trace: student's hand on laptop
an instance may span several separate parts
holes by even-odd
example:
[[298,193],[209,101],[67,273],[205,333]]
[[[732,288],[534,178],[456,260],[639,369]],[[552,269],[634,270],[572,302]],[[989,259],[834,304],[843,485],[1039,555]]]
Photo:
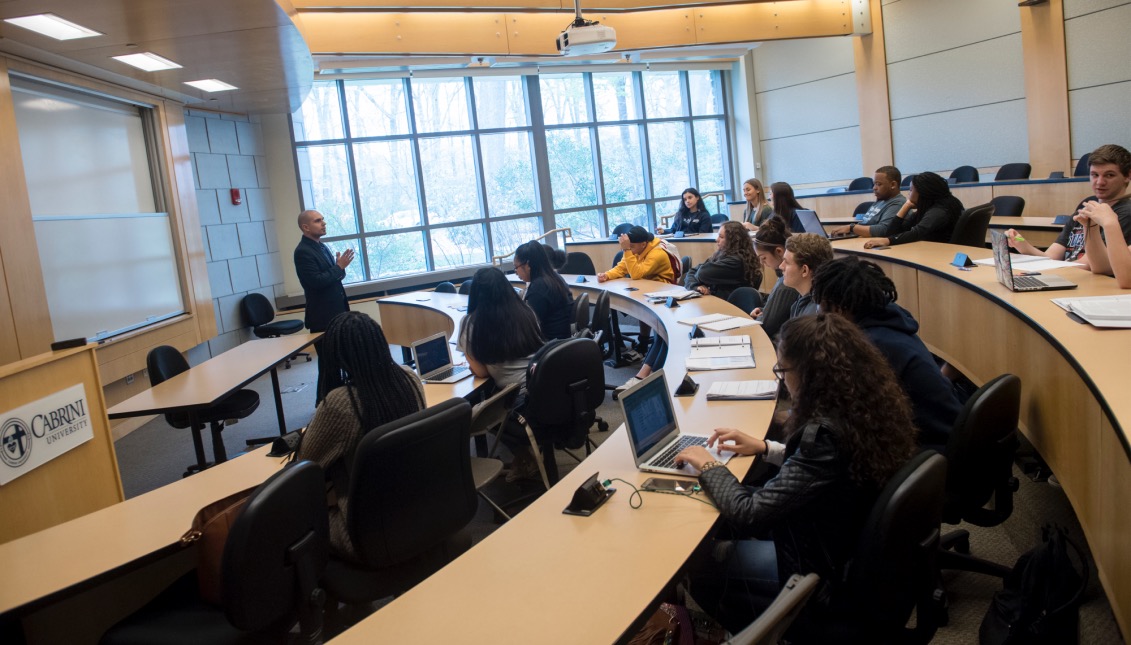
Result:
[[843,236],[851,233],[851,225],[845,225],[831,229],[829,233],[831,237]]
[[764,441],[750,436],[736,429],[730,428],[717,428],[708,440],[708,447],[715,447],[720,451],[728,451],[740,455],[752,456],[766,453],[766,445]]
[[676,457],[676,465],[686,464],[691,466],[697,470],[701,470],[702,466],[717,459],[707,451],[703,446],[690,446],[679,453]]

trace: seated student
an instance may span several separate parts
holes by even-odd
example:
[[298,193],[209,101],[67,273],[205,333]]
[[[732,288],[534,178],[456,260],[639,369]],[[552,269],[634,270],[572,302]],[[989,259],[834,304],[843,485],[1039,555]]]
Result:
[[763,185],[756,177],[745,181],[742,189],[746,203],[742,219],[743,226],[750,231],[757,231],[759,226],[774,215],[773,207],[766,198]]
[[875,171],[873,191],[876,200],[864,215],[861,222],[834,228],[830,233],[833,237],[854,233],[864,237],[885,237],[896,234],[897,214],[908,200],[901,193],[901,185],[902,177],[900,172],[895,166],[883,166]]
[[1110,204],[1102,204],[1098,202],[1087,202],[1075,217],[1079,221],[1086,224],[1089,231],[1098,229],[1100,233],[1106,235],[1106,240],[1101,240],[1099,235],[1086,236],[1086,247],[1093,248],[1087,254],[1092,260],[1089,266],[1094,273],[1114,275],[1120,288],[1126,289],[1131,288],[1131,249],[1128,245],[1128,237],[1124,233],[1124,218],[1118,215],[1116,209],[1131,203],[1131,196],[1126,196],[1115,204],[1115,208]]
[[571,324],[573,320],[573,297],[562,277],[551,268],[550,261],[540,243],[532,241],[519,246],[514,253],[514,267],[516,275],[529,285],[525,291],[524,300],[535,313],[539,322],[543,338],[547,340],[569,338],[571,334]]
[[796,199],[791,185],[785,182],[776,182],[771,185],[771,191],[774,214],[787,224],[788,231],[801,232],[805,229],[796,215],[796,210],[803,208]]
[[775,272],[778,278],[764,302],[763,306],[750,312],[750,316],[761,322],[763,329],[770,339],[774,341],[782,324],[789,319],[792,306],[800,296],[796,290],[784,284],[783,272],[780,268],[784,258],[786,240],[791,236],[785,221],[775,216],[762,225],[754,237],[755,252],[764,267]]
[[674,274],[668,254],[660,246],[662,241],[642,227],[636,225],[626,234],[622,234],[618,239],[619,244],[624,253],[619,263],[611,270],[597,274],[598,283],[627,276],[636,280],[652,280],[671,283],[674,278]]
[[[1090,180],[1093,196],[1087,198],[1077,205],[1075,212],[1080,213],[1090,203],[1108,204],[1115,213],[1122,236],[1125,241],[1131,241],[1131,200],[1122,200],[1131,182],[1131,152],[1118,145],[1108,144],[1099,147],[1089,156]],[[1020,253],[1027,255],[1045,256],[1054,259],[1081,263],[1096,273],[1111,274],[1110,262],[1104,262],[1105,257],[1096,259],[1101,269],[1097,271],[1090,261],[1091,254],[1086,252],[1085,238],[1086,226],[1099,223],[1086,216],[1081,220],[1073,219],[1065,224],[1056,241],[1043,252],[1027,242],[1016,229],[1007,229],[1006,234],[1009,245]],[[1109,235],[1106,226],[1099,230],[1103,238]],[[1096,250],[1102,246],[1103,239],[1094,240]]]
[[657,227],[656,232],[660,234],[673,234],[679,232],[686,234],[709,233],[713,230],[710,215],[702,201],[699,191],[694,188],[686,188],[682,194],[682,202],[679,209],[675,214],[670,228]]
[[892,232],[884,236],[873,237],[864,244],[865,248],[902,244],[918,241],[949,242],[959,218],[964,210],[962,203],[951,194],[948,182],[936,173],[924,172],[915,175],[912,180],[910,194],[907,202],[900,209],[892,226]]
[[[477,271],[473,279],[468,301],[468,308],[459,333],[458,347],[464,353],[471,371],[477,376],[491,378],[496,388],[503,388],[514,383],[520,384],[520,393],[513,409],[520,410],[524,401],[526,372],[531,357],[544,343],[534,311],[523,303],[502,271],[494,267],[487,267]],[[500,439],[515,456],[507,481],[530,477],[538,473],[537,464],[530,449],[526,435],[517,424],[505,424]]]
[[826,237],[812,233],[801,233],[790,236],[786,241],[782,265],[784,284],[796,290],[801,295],[790,309],[790,319],[817,313],[818,306],[811,293],[813,276],[821,266],[834,258],[831,245]]
[[685,287],[689,290],[694,290],[704,295],[713,295],[725,300],[734,289],[743,286],[758,288],[762,280],[762,272],[759,258],[755,252],[745,228],[739,222],[727,222],[720,228],[717,239],[717,251],[705,262],[688,272],[685,278]]
[[[702,446],[688,447],[677,458],[700,471],[699,481],[737,535],[768,534],[773,541],[746,539],[717,543],[710,562],[691,574],[690,592],[697,602],[734,633],[767,607],[791,574],[817,573],[825,590],[816,594],[836,608],[842,600],[838,588],[872,506],[886,482],[917,450],[910,405],[882,354],[855,325],[837,314],[822,313],[790,320],[782,327],[774,370],[791,394],[793,407],[785,425],[785,445],[747,435],[735,428],[715,429],[708,444],[742,455],[757,455],[781,469],[761,487],[746,487]],[[826,603],[810,601],[811,619],[817,620]]]
[[349,472],[358,443],[364,434],[378,427],[423,409],[426,405],[421,381],[415,373],[393,361],[387,341],[379,324],[363,312],[349,311],[338,315],[331,320],[322,339],[321,350],[325,367],[319,372],[327,393],[303,435],[296,459],[313,461],[323,467],[328,483],[328,490],[331,549],[343,558],[357,559],[346,526],[349,501]]
[[564,251],[544,243],[541,244],[541,245],[549,260],[554,271],[559,271],[565,265],[567,258],[567,253]]
[[824,264],[813,278],[812,294],[821,311],[840,314],[856,324],[864,332],[883,354],[911,400],[916,425],[920,430],[919,441],[921,446],[944,452],[951,430],[963,406],[955,396],[951,382],[941,373],[933,357],[917,334],[919,325],[909,312],[896,304],[897,292],[894,284],[877,264],[847,256]]

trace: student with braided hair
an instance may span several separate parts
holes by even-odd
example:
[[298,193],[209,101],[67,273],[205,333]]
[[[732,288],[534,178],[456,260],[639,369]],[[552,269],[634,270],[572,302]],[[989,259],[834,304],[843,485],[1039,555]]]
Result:
[[356,558],[346,527],[349,486],[349,466],[362,436],[380,426],[421,410],[426,406],[421,382],[415,373],[393,361],[387,341],[379,324],[364,313],[352,311],[338,315],[331,320],[323,337],[324,367],[320,372],[318,386],[323,398],[304,434],[296,459],[313,461],[324,468],[328,484],[330,543],[333,552],[347,558]]
[[[959,218],[964,210],[963,204],[951,193],[947,180],[932,172],[923,172],[915,175],[912,180],[910,193],[907,201],[896,215],[898,221],[889,226],[887,236],[871,238],[864,244],[865,248],[902,244],[918,241],[949,242]],[[858,229],[858,234],[865,229]]]
[[875,263],[850,257],[829,261],[819,269],[813,279],[812,293],[821,310],[842,315],[857,325],[886,358],[911,401],[921,446],[943,451],[962,406],[955,396],[950,381],[943,376],[932,356],[917,334],[919,325],[909,312],[895,303],[898,296],[894,283]]

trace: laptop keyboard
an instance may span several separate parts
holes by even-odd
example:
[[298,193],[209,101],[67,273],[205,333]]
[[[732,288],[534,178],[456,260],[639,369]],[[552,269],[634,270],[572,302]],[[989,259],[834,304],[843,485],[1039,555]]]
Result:
[[467,371],[468,368],[463,366],[455,366],[444,371],[430,376],[428,380],[433,381],[442,381],[457,374]]
[[652,459],[648,464],[654,467],[675,468],[675,457],[685,448],[695,445],[706,446],[707,442],[707,437],[687,435],[682,435],[669,448]]
[[1034,289],[1039,289],[1045,287],[1046,283],[1037,278],[1028,276],[1014,276],[1014,286],[1015,290]]

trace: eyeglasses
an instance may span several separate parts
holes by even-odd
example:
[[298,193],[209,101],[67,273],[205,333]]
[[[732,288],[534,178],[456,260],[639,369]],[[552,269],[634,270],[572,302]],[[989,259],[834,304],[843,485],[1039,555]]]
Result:
[[785,368],[776,363],[772,368],[772,371],[776,378],[780,380],[784,378],[783,375],[788,372],[794,368]]
[[528,262],[520,264],[516,263],[514,265],[514,269],[516,270],[527,267],[529,263]]

